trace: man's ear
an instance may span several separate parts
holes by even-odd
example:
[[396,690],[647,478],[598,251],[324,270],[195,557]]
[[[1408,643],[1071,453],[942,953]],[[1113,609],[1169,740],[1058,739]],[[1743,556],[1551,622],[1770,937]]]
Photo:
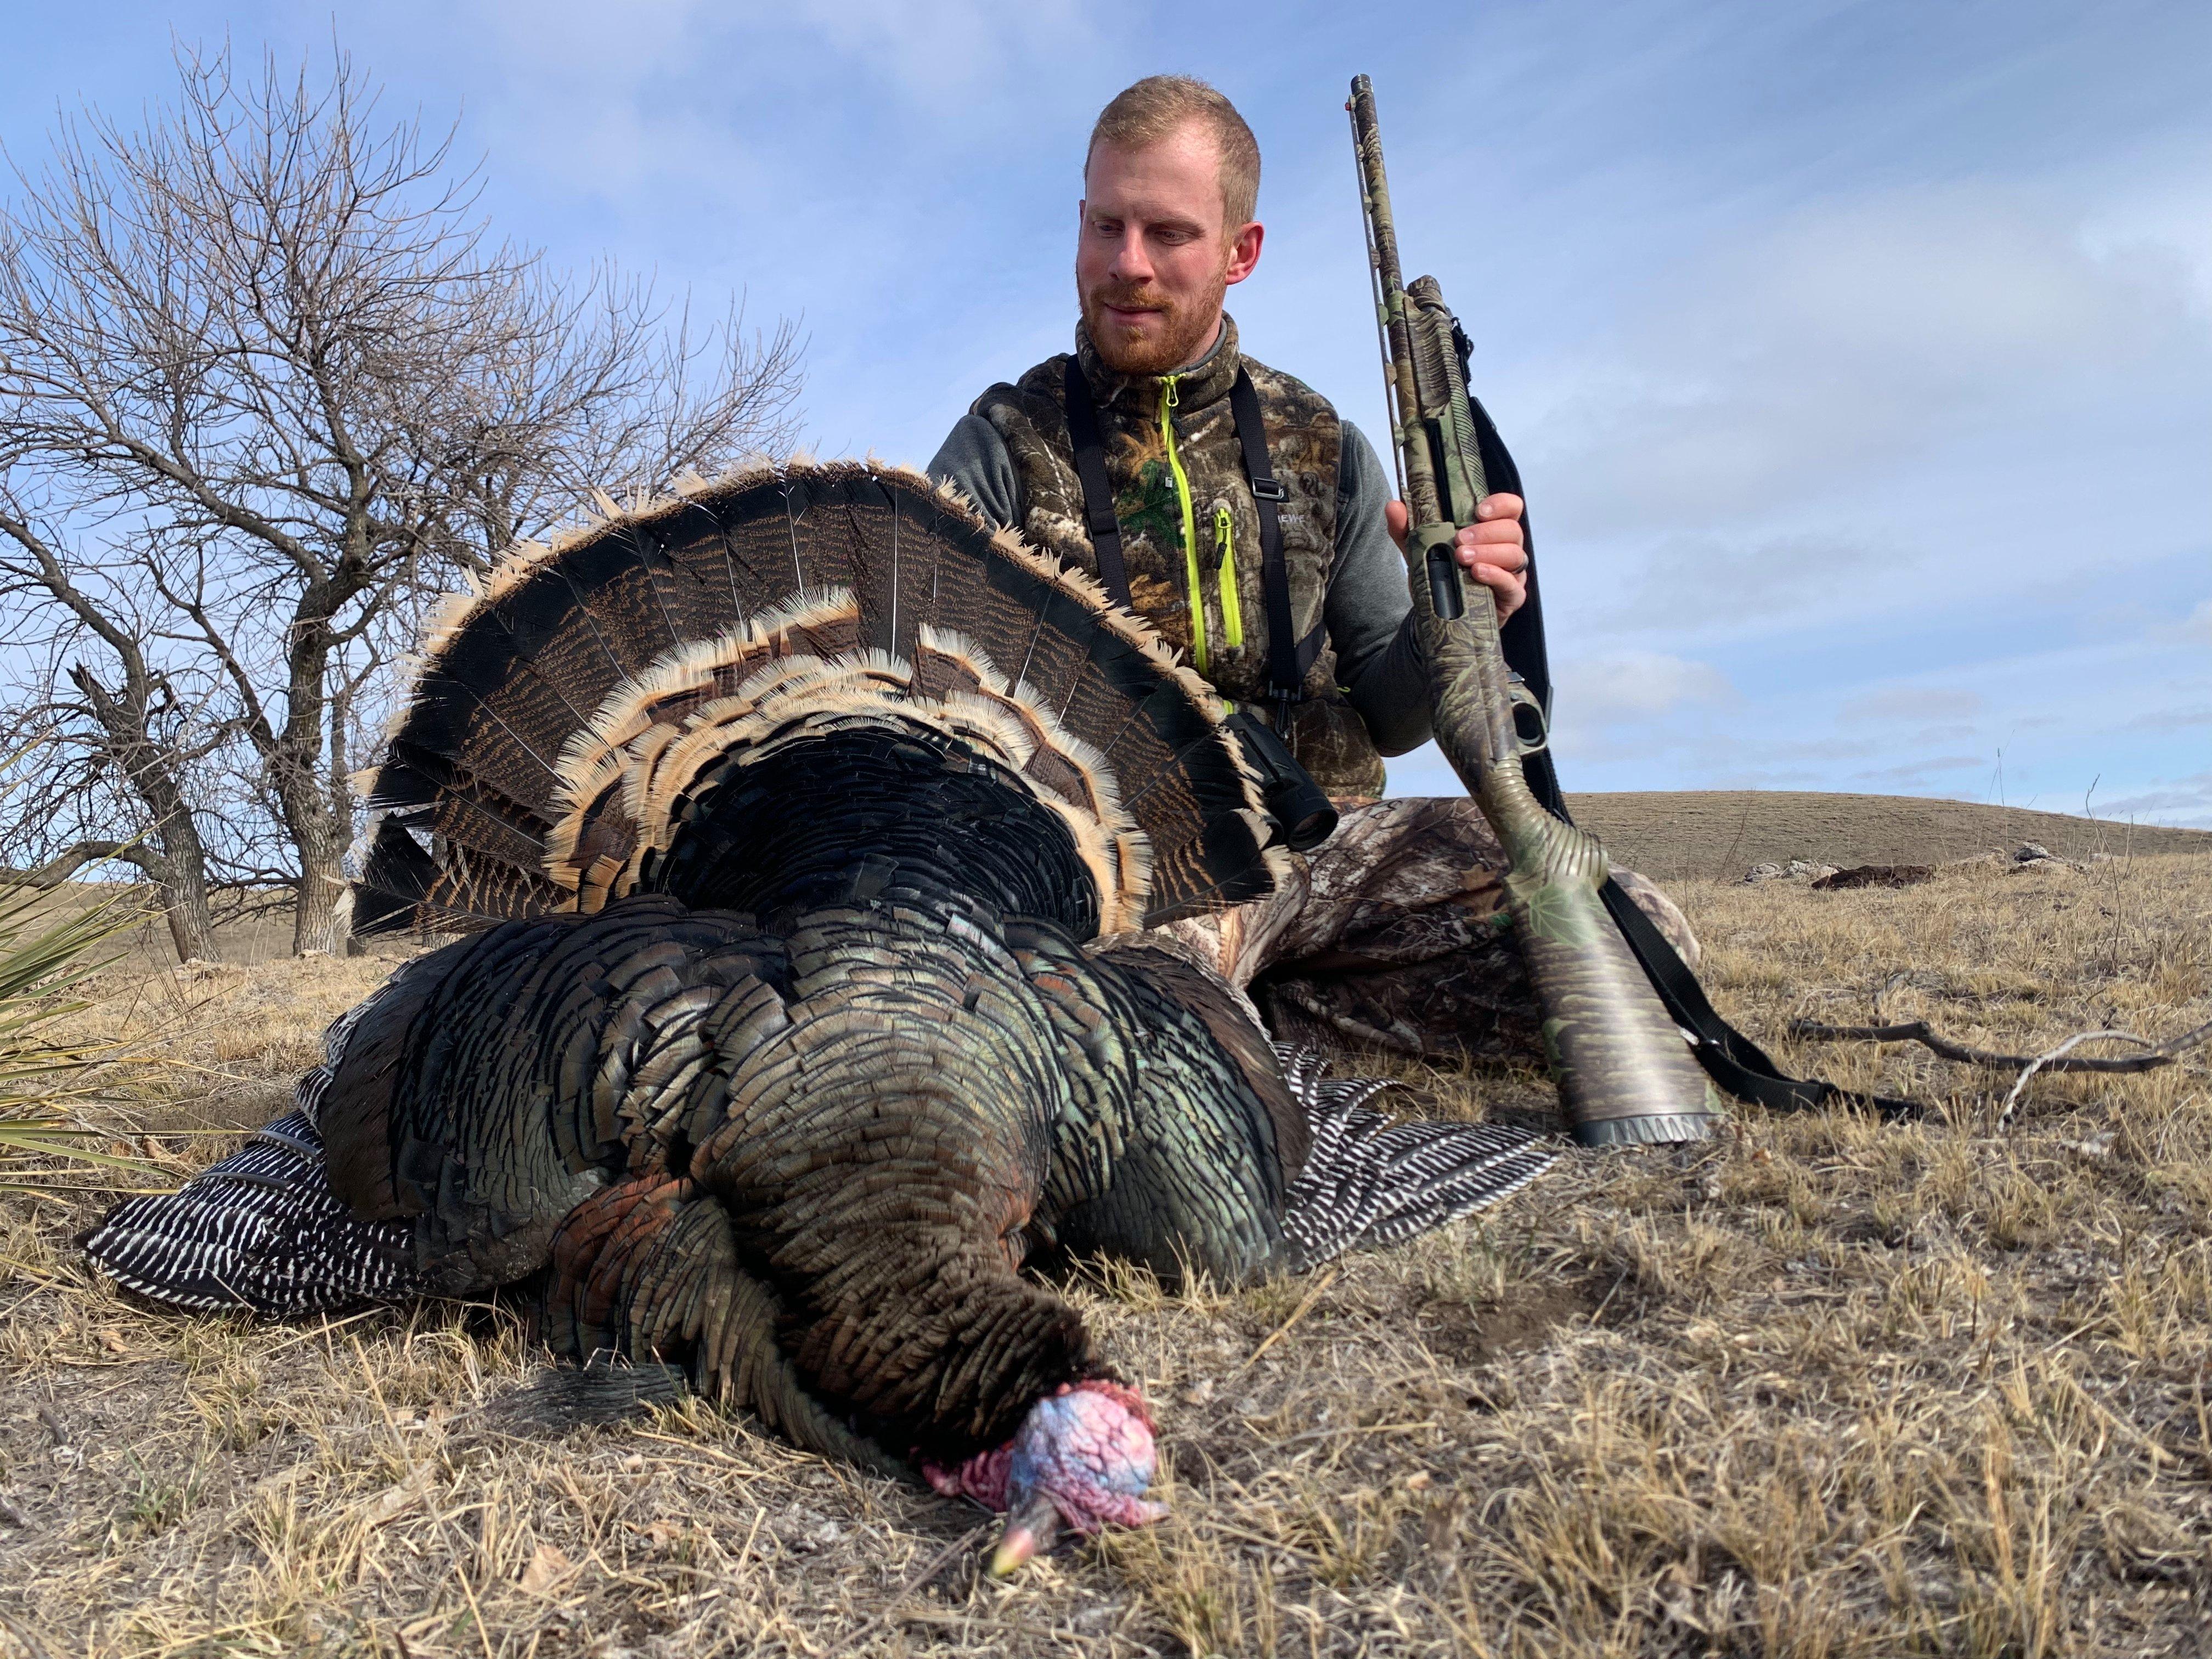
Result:
[[1224,283],[1231,284],[1240,283],[1250,275],[1259,262],[1264,239],[1264,226],[1256,221],[1243,226],[1231,240],[1231,255],[1224,274]]

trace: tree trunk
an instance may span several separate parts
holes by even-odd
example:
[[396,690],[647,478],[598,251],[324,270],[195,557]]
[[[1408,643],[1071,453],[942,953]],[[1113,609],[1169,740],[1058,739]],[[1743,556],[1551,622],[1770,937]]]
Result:
[[181,851],[177,857],[166,857],[140,842],[82,841],[40,867],[25,872],[0,872],[35,890],[47,890],[59,886],[86,864],[113,860],[134,865],[150,880],[159,896],[179,960],[216,959],[213,924],[201,853],[194,829],[186,819],[183,834],[176,837]]
[[341,864],[345,845],[342,829],[334,833],[332,819],[324,816],[302,827],[306,830],[296,838],[301,872],[296,890],[294,950],[295,955],[313,951],[343,955],[347,943],[346,908],[338,903],[346,886]]
[[70,677],[84,695],[106,737],[106,754],[149,811],[149,835],[99,855],[118,857],[140,867],[157,885],[179,960],[217,958],[207,885],[204,848],[178,772],[148,729],[149,683],[143,662],[134,645],[123,651],[126,694],[119,699],[82,663],[71,667]]
[[[353,831],[355,805],[350,781],[349,733],[356,684],[341,654],[327,698],[325,835],[320,838],[321,866],[309,863],[307,847],[301,846],[303,875],[295,922],[295,951],[325,948],[335,957],[351,953],[352,896],[343,875],[342,860]],[[327,910],[323,927],[326,943],[306,942],[303,930],[308,916],[307,891],[311,880]]]
[[[211,961],[218,959],[213,921],[202,860],[196,837],[188,860],[170,859],[170,877],[157,883],[172,939],[180,962],[198,959]],[[189,863],[188,874],[178,867]]]
[[296,601],[289,632],[286,719],[281,730],[271,731],[263,719],[251,728],[262,750],[267,776],[299,859],[301,872],[296,890],[294,954],[313,951],[343,956],[349,938],[351,906],[342,902],[347,890],[342,862],[352,835],[355,802],[351,793],[347,735],[353,689],[331,620],[366,587],[370,526],[366,489],[358,492],[349,514],[344,542],[347,551],[331,576],[311,581]]

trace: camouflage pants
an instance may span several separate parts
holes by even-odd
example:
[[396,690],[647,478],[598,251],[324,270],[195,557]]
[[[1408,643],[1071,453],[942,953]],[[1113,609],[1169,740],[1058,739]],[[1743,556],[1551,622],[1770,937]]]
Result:
[[[1272,896],[1216,915],[1170,924],[1168,930],[1250,996],[1278,1038],[1336,1049],[1376,1047],[1437,1060],[1542,1059],[1540,1016],[1504,909],[1503,850],[1474,802],[1464,799],[1340,799],[1340,825],[1312,854],[1293,858],[1294,872]],[[1614,871],[1623,887],[1693,967],[1698,949],[1683,914],[1651,882],[1632,872]]]

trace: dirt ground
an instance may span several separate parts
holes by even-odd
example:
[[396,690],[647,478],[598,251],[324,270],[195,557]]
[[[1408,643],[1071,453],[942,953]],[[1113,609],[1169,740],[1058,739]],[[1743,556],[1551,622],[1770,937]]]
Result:
[[[1789,1020],[1924,1019],[1960,1042],[2033,1054],[2079,1030],[2118,1026],[2162,1039],[2212,1019],[2212,859],[2140,851],[2087,866],[1964,865],[1902,891],[1675,882],[1703,937],[1714,999],[1789,1066],[1930,1103],[1920,1121],[1745,1112],[1711,1145],[1658,1153],[1575,1153],[1504,1206],[1434,1237],[1304,1279],[1169,1297],[1143,1277],[1102,1273],[1073,1293],[1160,1413],[1170,1521],[1055,1555],[1005,1585],[977,1580],[978,1514],[921,1490],[802,1455],[697,1406],[629,1426],[516,1440],[483,1408],[524,1382],[536,1364],[511,1310],[435,1304],[280,1328],[142,1310],[88,1276],[69,1242],[105,1200],[0,1200],[0,1655],[704,1656],[708,1655],[1866,1656],[2199,1655],[2212,1644],[2212,1070],[2206,1050],[2139,1074],[2037,1076],[2010,1130],[1996,1127],[2010,1075],[1942,1061],[1917,1046],[1793,1042]],[[381,962],[270,960],[179,971],[122,965],[102,980],[94,1021],[148,1057],[118,1079],[118,1137],[181,1174],[280,1108],[323,1023],[374,983]],[[1430,1110],[1463,1115],[1542,1103],[1535,1077],[1424,1075]]]
[[2023,842],[2037,842],[2063,857],[2085,859],[2100,851],[2119,856],[2172,852],[2212,853],[2212,832],[2150,826],[2046,811],[1921,798],[1796,792],[1654,792],[1570,795],[1569,811],[1601,836],[1620,863],[1660,879],[1734,880],[1755,864],[1799,860],[1841,866],[1948,862],[1994,852],[2010,853]]

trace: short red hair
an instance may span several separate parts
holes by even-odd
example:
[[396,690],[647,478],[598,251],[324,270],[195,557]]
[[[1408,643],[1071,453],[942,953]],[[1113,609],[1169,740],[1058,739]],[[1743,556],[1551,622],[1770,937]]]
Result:
[[1227,230],[1231,232],[1255,220],[1261,173],[1261,152],[1250,128],[1227,97],[1202,80],[1184,75],[1159,75],[1139,80],[1115,96],[1100,113],[1093,127],[1085,156],[1085,175],[1091,155],[1102,143],[1127,149],[1157,143],[1190,123],[1203,125],[1216,141]]

